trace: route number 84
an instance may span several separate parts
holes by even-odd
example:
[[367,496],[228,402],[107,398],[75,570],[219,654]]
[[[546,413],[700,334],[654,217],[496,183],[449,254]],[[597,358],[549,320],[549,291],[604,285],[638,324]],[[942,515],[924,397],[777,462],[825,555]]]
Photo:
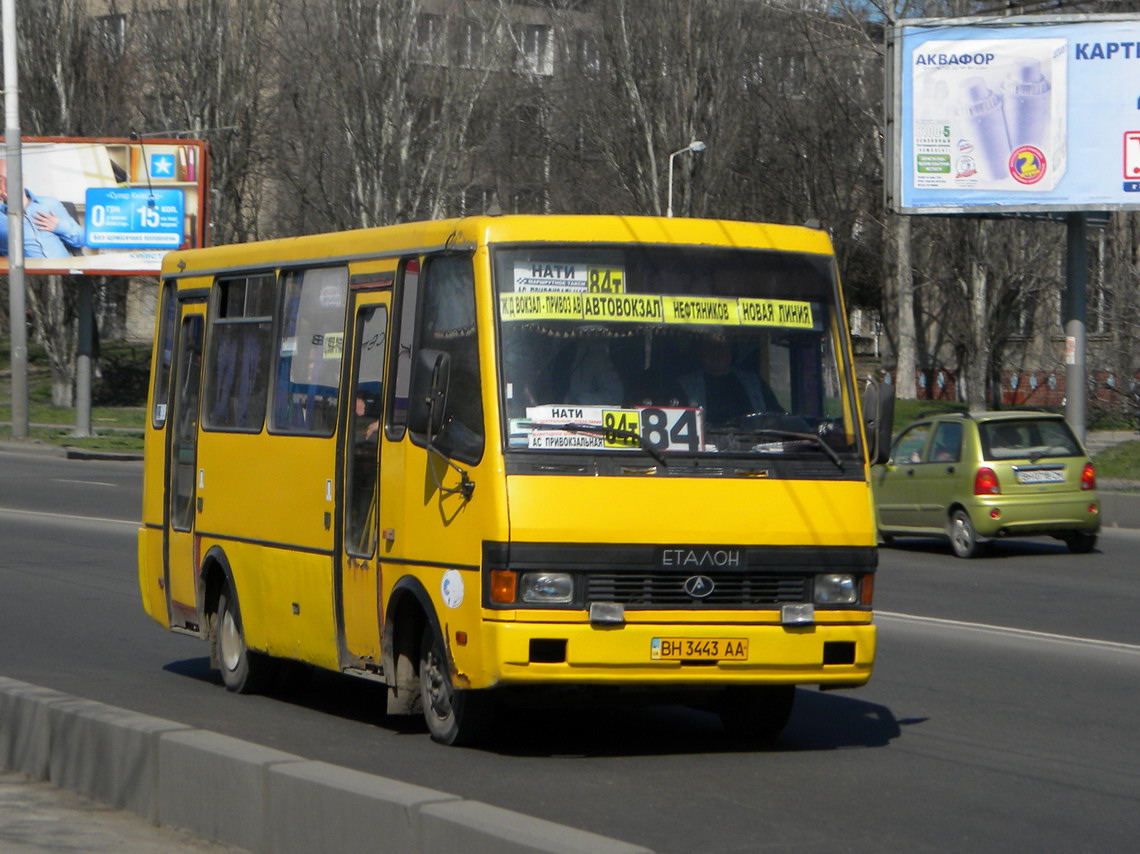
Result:
[[635,449],[639,446],[637,440],[622,434],[628,431],[640,435],[643,444],[659,451],[697,452],[702,448],[701,424],[698,408],[666,408],[648,407],[628,410],[603,410],[604,443],[606,448],[626,448]]

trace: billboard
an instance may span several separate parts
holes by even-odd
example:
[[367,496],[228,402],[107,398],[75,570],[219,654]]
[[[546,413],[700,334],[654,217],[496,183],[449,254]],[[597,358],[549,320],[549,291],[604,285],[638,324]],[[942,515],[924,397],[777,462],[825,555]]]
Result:
[[[198,140],[162,139],[24,138],[21,147],[22,181],[25,195],[24,238],[25,271],[30,274],[158,275],[165,251],[204,245],[207,157],[206,143]],[[7,273],[9,237],[6,152],[0,149],[0,275]]]
[[1028,212],[1130,209],[1140,207],[1140,17],[1124,15],[1038,16],[900,20],[889,35],[887,208],[904,213]]

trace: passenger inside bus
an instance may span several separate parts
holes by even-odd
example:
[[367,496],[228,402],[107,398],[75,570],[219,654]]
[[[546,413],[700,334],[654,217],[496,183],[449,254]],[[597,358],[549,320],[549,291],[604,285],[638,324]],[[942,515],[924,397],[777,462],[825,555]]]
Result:
[[573,351],[573,361],[570,369],[565,403],[588,405],[606,404],[620,407],[623,401],[623,382],[611,359],[609,343],[605,338],[588,338],[577,341]]
[[725,423],[752,413],[781,411],[774,392],[758,374],[735,366],[732,345],[724,337],[707,337],[698,342],[696,349],[699,368],[678,378],[688,406],[703,407],[706,423]]

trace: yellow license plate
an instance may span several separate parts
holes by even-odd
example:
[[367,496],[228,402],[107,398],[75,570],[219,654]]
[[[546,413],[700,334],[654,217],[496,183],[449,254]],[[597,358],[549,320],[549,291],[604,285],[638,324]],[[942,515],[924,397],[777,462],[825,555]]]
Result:
[[743,661],[748,659],[748,639],[718,638],[653,638],[651,642],[651,660],[712,660]]

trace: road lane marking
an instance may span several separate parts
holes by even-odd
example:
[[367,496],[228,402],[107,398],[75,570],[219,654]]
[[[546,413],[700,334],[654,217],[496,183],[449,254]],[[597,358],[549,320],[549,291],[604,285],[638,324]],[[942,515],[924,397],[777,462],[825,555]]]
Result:
[[46,511],[31,511],[0,507],[0,515],[26,516],[62,520],[73,522],[92,522],[139,527],[138,520],[117,519],[102,517],[95,517],[45,512]]
[[118,485],[113,483],[86,480],[70,479],[52,478],[52,482],[100,486],[111,487],[115,487]]
[[904,622],[923,623],[986,633],[1081,646],[1091,647],[1140,654],[1140,645],[1057,634],[1024,629],[963,621],[875,610],[875,617]]

